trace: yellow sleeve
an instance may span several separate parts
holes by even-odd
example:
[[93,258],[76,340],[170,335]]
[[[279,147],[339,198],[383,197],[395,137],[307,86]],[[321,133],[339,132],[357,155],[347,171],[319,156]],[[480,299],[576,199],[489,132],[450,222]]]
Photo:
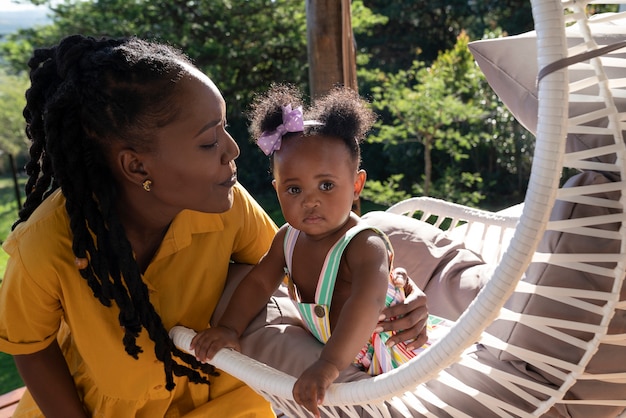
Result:
[[[38,246],[39,250],[29,248],[28,255],[22,254],[18,245],[6,245],[5,248],[10,255],[2,284],[0,288],[0,351],[6,352],[10,354],[27,354],[39,351],[48,346],[55,337],[61,323],[63,312],[58,292],[57,272],[48,269],[43,272],[44,265],[36,260],[46,259],[50,255],[42,244]],[[30,257],[38,253],[37,258]],[[68,280],[80,280],[72,277]]]
[[252,196],[240,185],[235,188],[233,208],[227,213],[228,217],[224,224],[232,223],[237,224],[239,228],[232,251],[232,261],[240,263],[256,264],[269,249],[274,236],[278,228],[269,216]]

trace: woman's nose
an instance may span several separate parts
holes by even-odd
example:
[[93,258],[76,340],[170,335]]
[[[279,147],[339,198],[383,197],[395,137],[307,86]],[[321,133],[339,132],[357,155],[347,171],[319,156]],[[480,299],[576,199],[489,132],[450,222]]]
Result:
[[240,150],[236,142],[228,132],[225,132],[223,143],[224,145],[223,147],[222,164],[228,164],[239,156]]

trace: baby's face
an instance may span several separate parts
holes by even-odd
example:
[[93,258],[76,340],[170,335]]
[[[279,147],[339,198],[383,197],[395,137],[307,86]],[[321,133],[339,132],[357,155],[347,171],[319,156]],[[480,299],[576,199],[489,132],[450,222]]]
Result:
[[353,159],[346,145],[339,138],[316,135],[287,137],[274,155],[274,186],[286,221],[296,228],[313,236],[322,236],[333,232],[345,224],[351,211],[352,205],[360,192],[357,182],[357,163]]

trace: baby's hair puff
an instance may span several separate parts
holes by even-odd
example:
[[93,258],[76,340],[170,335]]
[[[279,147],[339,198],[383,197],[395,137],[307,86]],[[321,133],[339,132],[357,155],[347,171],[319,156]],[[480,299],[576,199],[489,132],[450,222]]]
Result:
[[[311,106],[303,111],[303,120],[318,122],[304,127],[304,135],[319,135],[339,138],[344,141],[354,159],[360,163],[360,144],[364,139],[376,120],[376,114],[371,110],[368,102],[351,89],[343,87],[336,87],[323,96],[314,100]],[[301,92],[292,85],[280,84],[273,84],[266,94],[257,96],[253,102],[249,113],[250,121],[250,133],[255,141],[265,132],[275,131],[283,122],[282,117],[282,107],[290,104],[293,109],[304,104]]]

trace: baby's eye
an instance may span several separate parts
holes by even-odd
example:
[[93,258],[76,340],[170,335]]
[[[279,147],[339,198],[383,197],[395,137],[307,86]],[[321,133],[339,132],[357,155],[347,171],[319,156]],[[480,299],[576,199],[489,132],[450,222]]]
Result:
[[297,194],[301,191],[299,187],[295,186],[291,186],[287,188],[287,193],[292,195],[296,195]]
[[334,188],[334,184],[330,182],[325,182],[320,185],[320,190],[324,191],[328,191]]

